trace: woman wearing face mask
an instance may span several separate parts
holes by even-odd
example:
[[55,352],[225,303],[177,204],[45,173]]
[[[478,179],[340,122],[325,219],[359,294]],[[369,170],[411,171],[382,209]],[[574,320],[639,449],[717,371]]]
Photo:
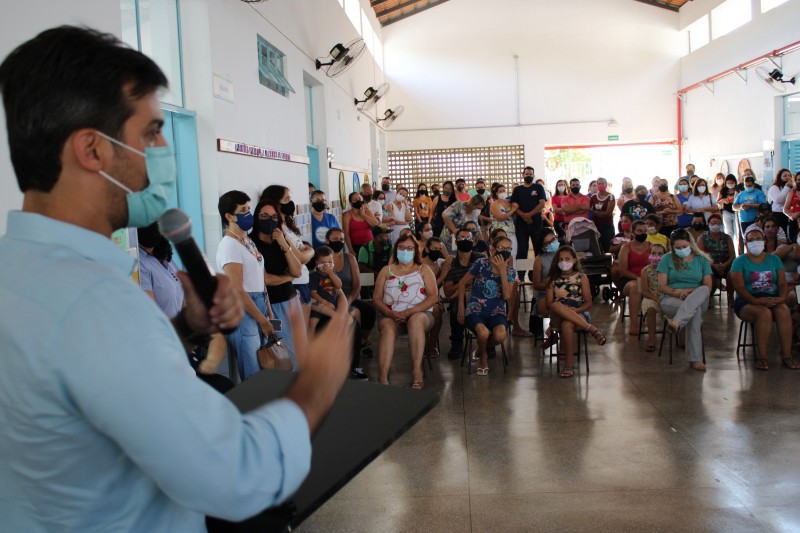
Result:
[[692,211],[686,207],[690,197],[692,196],[691,187],[689,180],[685,178],[680,178],[677,184],[678,191],[675,196],[682,208],[682,214],[678,215],[677,220],[680,228],[686,228],[691,227]]
[[714,181],[710,188],[710,192],[712,197],[712,201],[719,207],[718,203],[719,199],[720,193],[725,185],[725,175],[721,173],[717,173],[714,179]]
[[330,228],[340,228],[339,223],[336,217],[332,214],[327,212],[328,206],[324,192],[317,190],[312,194],[311,201],[311,219],[312,247],[317,248],[325,244],[325,236]]
[[660,215],[662,222],[659,232],[668,238],[672,231],[678,228],[678,222],[677,215],[683,214],[683,210],[679,201],[669,190],[668,183],[666,179],[660,179],[658,183],[658,190],[650,197],[650,203],[654,206],[656,214]]
[[466,202],[456,202],[443,212],[442,216],[445,226],[440,236],[441,240],[447,246],[449,251],[453,254],[452,241],[452,236],[462,227],[468,222],[474,222],[477,229],[480,212],[484,205],[485,201],[484,197],[475,195]]
[[[492,185],[491,196],[490,213],[491,217],[490,232],[500,229],[504,231],[507,236],[513,236],[515,232],[513,220],[513,216],[517,209],[508,199],[505,186],[499,183],[496,183]],[[516,257],[517,245],[516,239],[512,237],[512,257]]]
[[562,179],[557,181],[554,193],[551,199],[551,203],[554,214],[554,228],[559,234],[563,234],[564,230],[565,220],[563,212],[560,212],[563,198],[569,195],[568,182]]
[[342,224],[344,231],[348,252],[357,257],[359,252],[362,247],[371,241],[373,237],[371,228],[378,225],[378,222],[358,192],[353,192],[347,197],[351,208],[343,213],[342,218]]
[[552,327],[560,329],[561,344],[559,354],[563,354],[565,364],[559,375],[563,378],[570,378],[574,375],[573,366],[573,355],[575,351],[575,330],[587,331],[600,346],[607,342],[604,333],[595,326],[590,324],[589,310],[592,306],[592,297],[588,277],[582,273],[577,254],[572,246],[561,246],[556,253],[557,260],[552,263],[549,275],[549,284],[546,292],[547,304],[550,314]]
[[[796,242],[798,235],[798,218],[800,218],[800,192],[796,187],[792,187],[788,192],[783,208],[783,212],[787,219],[787,235],[790,242]],[[791,179],[791,172],[786,169],[782,169],[778,171],[778,175]]]
[[230,279],[233,286],[239,290],[245,309],[245,315],[237,328],[226,336],[231,351],[235,354],[240,378],[246,380],[260,370],[257,357],[257,352],[267,336],[274,331],[268,319],[273,317],[265,291],[264,258],[247,233],[254,226],[254,218],[250,211],[250,198],[242,191],[229,191],[220,197],[218,208],[225,229],[225,233],[217,249],[216,263]]
[[[733,209],[733,205],[737,192],[737,181],[735,175],[731,174],[725,178],[724,186],[720,190],[717,202],[721,212],[726,234],[731,236],[735,243],[738,240],[739,226],[736,215]],[[797,207],[800,209],[800,200]]]
[[670,237],[672,252],[664,255],[657,267],[661,309],[665,316],[670,318],[667,325],[674,331],[685,332],[686,349],[690,367],[695,370],[704,371],[706,367],[702,360],[702,317],[708,306],[712,283],[711,258],[698,249],[690,233],[684,229],[677,229]]
[[706,221],[712,213],[716,213],[719,210],[708,189],[706,180],[702,178],[698,178],[695,182],[692,191],[692,195],[685,205],[685,209],[694,213],[702,213]]
[[428,195],[427,185],[424,183],[419,183],[416,195],[413,201],[414,211],[414,218],[419,226],[430,221],[431,209],[433,201]]
[[388,218],[384,218],[384,223],[388,225],[392,230],[392,240],[396,241],[403,229],[408,229],[412,219],[411,208],[408,199],[408,190],[403,187],[399,187],[395,199],[387,205]]
[[784,213],[784,207],[789,196],[793,191],[794,186],[791,172],[787,169],[781,169],[776,174],[774,184],[767,190],[767,196],[772,207],[772,214],[778,222],[779,227],[786,232],[788,224],[788,218]]
[[695,242],[699,242],[699,240],[706,231],[705,217],[702,212],[692,213],[692,222],[689,228],[686,228],[687,230],[692,236]]
[[649,258],[649,263],[642,271],[640,279],[640,291],[642,295],[642,313],[646,320],[648,335],[648,341],[646,347],[646,352],[653,352],[655,348],[657,316],[660,312],[660,300],[658,296],[658,291],[657,266],[663,256],[666,252],[666,248],[660,244],[652,244]]
[[[422,260],[422,264],[430,268],[436,278],[437,290],[442,297],[441,290],[445,279],[450,270],[454,257],[449,255],[443,243],[437,237],[429,237],[422,242],[423,246],[421,254]],[[434,358],[439,356],[439,352],[437,346],[437,342],[442,323],[442,306],[441,301],[432,307],[434,322],[433,326],[428,333],[426,341],[426,354],[430,357]]]
[[644,221],[635,221],[632,226],[633,240],[623,246],[620,252],[619,258],[622,293],[627,297],[630,315],[629,335],[639,335],[638,320],[641,305],[640,278],[642,269],[648,265],[652,244],[647,241],[647,227]]
[[600,243],[603,251],[607,251],[611,249],[611,244],[614,234],[613,215],[615,207],[615,201],[614,196],[607,191],[608,184],[606,178],[599,178],[596,182],[596,192],[590,196],[590,209],[591,217],[600,234]]
[[[359,268],[354,256],[344,252],[345,241],[343,231],[338,228],[332,228],[326,236],[327,245],[333,252],[333,271],[341,282],[341,288],[349,303],[351,310],[351,314],[359,325],[361,331],[360,340],[360,349],[371,354],[369,336],[375,324],[376,318],[375,308],[369,303],[359,299],[361,289]],[[356,356],[351,371],[351,379],[362,380],[368,378],[358,362],[360,358]]]
[[721,281],[726,280],[728,303],[729,308],[733,306],[733,287],[728,278],[728,274],[735,257],[735,248],[731,236],[724,233],[722,225],[722,216],[718,213],[714,213],[709,217],[708,224],[709,229],[697,242],[699,249],[709,255],[712,261],[711,267],[713,275],[712,297],[716,290],[721,290]]
[[288,188],[280,185],[271,185],[264,190],[261,196],[261,200],[271,200],[279,204],[283,222],[283,230],[288,241],[292,246],[293,252],[301,264],[301,273],[292,282],[299,295],[306,324],[309,320],[311,299],[309,287],[309,272],[307,266],[314,256],[314,249],[302,240],[301,233],[294,220],[295,208]]
[[[535,317],[549,317],[547,305],[546,290],[549,283],[549,275],[553,261],[560,246],[557,236],[554,231],[543,230],[537,237],[535,245],[535,261],[534,259],[532,281],[535,292],[535,298],[532,304],[530,329],[539,335],[543,335],[540,325],[536,324]],[[557,336],[553,336],[549,329],[544,336],[542,347],[547,348],[557,340]]]
[[636,197],[632,180],[626,176],[622,181],[622,192],[617,200],[617,208],[623,213],[623,207],[627,202],[635,199]]
[[415,228],[414,237],[418,242],[418,246],[421,254],[425,255],[424,254],[425,245],[434,235],[431,223],[426,223],[422,224],[417,224]]
[[769,338],[772,331],[772,323],[776,325],[783,363],[786,368],[797,370],[800,366],[793,359],[791,354],[792,334],[792,321],[786,301],[789,290],[784,269],[780,259],[766,252],[764,242],[764,234],[758,227],[749,227],[745,235],[745,239],[747,252],[735,259],[731,268],[730,278],[737,295],[734,305],[734,311],[741,320],[754,324],[757,353],[756,368],[760,370],[768,370],[767,358]]
[[255,210],[256,224],[252,233],[257,249],[264,258],[264,277],[266,288],[274,318],[281,321],[282,330],[278,335],[283,341],[288,351],[293,370],[297,370],[299,366],[294,348],[291,317],[295,313],[302,315],[303,311],[298,293],[293,285],[293,280],[301,274],[301,264],[297,256],[299,252],[284,232],[280,204],[271,200],[262,200],[257,205]]
[[[487,348],[503,343],[507,336],[507,314],[506,301],[511,299],[516,273],[511,264],[511,240],[507,237],[498,237],[490,246],[490,258],[482,258],[475,261],[468,272],[459,283],[458,296],[458,322],[472,331],[476,337],[477,348],[473,355],[478,358],[477,376],[487,376],[489,372]],[[472,285],[469,302],[465,307],[466,287]]]
[[423,266],[414,236],[406,235],[399,238],[395,244],[392,260],[389,265],[383,268],[376,279],[373,303],[380,314],[379,325],[380,334],[378,351],[379,383],[388,384],[388,376],[394,353],[395,339],[403,330],[407,330],[412,362],[411,388],[424,389],[422,374],[422,360],[424,352],[427,332],[432,328],[434,321],[431,308],[438,302],[438,295],[435,276],[427,266]]

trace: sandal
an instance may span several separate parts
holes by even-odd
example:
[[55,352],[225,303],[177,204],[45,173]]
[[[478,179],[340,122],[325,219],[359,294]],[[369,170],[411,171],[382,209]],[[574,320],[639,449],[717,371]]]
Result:
[[553,345],[557,343],[559,335],[558,331],[552,331],[545,339],[542,343],[541,346],[543,350],[548,348]]
[[760,358],[756,360],[755,364],[755,368],[759,370],[768,370],[769,368],[767,361],[765,358]]
[[420,390],[424,389],[424,382],[422,381],[412,381],[410,387],[411,389]]
[[574,376],[574,371],[572,367],[565,367],[560,373],[560,377],[563,378],[570,378]]
[[706,370],[706,366],[704,363],[700,362],[691,362],[690,364],[690,368],[694,370],[705,372]]
[[488,367],[484,368],[478,367],[476,370],[476,374],[479,376],[488,376],[489,370],[489,368]]
[[533,335],[534,334],[521,328],[518,328],[514,327],[512,331],[512,336],[515,337],[532,337]]
[[599,330],[596,326],[592,326],[594,327],[594,331],[589,331],[595,341],[598,345],[602,345],[606,344],[607,339],[601,330]]
[[792,357],[785,357],[787,358],[783,358],[783,364],[786,368],[795,370],[800,369],[800,364],[796,363],[793,359]]

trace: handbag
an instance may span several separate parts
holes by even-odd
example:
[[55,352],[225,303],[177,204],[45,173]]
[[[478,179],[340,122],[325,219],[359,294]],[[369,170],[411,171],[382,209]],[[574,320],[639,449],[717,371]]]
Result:
[[257,352],[258,361],[260,368],[265,369],[291,370],[292,366],[287,347],[281,338],[276,337],[274,334],[270,334],[267,339],[267,344],[263,345]]

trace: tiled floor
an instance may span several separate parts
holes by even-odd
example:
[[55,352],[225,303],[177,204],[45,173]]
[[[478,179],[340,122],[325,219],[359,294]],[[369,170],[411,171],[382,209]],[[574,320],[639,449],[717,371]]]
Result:
[[[425,386],[441,393],[441,404],[301,525],[302,532],[476,531],[800,531],[800,372],[781,368],[777,349],[771,351],[769,372],[754,371],[752,361],[737,363],[735,350],[738,321],[728,309],[711,309],[705,318],[708,373],[689,370],[682,351],[677,350],[674,366],[641,348],[645,345],[624,334],[616,308],[597,303],[592,313],[596,323],[607,331],[609,342],[602,348],[590,342],[591,373],[587,377],[583,364],[573,379],[559,379],[555,368],[530,339],[512,339],[510,372],[504,376],[499,358],[490,362],[490,377],[471,376],[445,357],[437,359]],[[407,347],[399,347],[392,372],[395,386],[406,386],[410,379]],[[369,362],[369,376],[376,376],[376,360]]]

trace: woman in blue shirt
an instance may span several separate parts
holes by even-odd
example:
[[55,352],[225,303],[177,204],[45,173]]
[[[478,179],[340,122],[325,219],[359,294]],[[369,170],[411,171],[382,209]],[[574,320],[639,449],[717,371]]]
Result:
[[763,191],[755,187],[755,179],[751,174],[744,177],[744,190],[738,193],[733,203],[733,210],[737,212],[740,223],[741,233],[743,236],[745,231],[757,218],[759,205],[767,202],[767,198]]
[[661,309],[665,317],[671,317],[668,321],[669,327],[675,331],[685,328],[686,349],[691,369],[705,372],[705,365],[702,360],[702,316],[708,307],[712,281],[711,260],[707,255],[699,250],[690,233],[684,229],[677,229],[670,236],[671,252],[664,255],[659,263],[657,270]]
[[773,322],[776,324],[784,367],[797,370],[800,366],[791,357],[792,331],[792,320],[786,301],[788,290],[784,269],[781,260],[774,255],[765,252],[765,233],[756,226],[749,229],[745,236],[746,253],[736,258],[731,266],[730,279],[737,294],[733,309],[741,320],[754,324],[758,354],[755,367],[761,370],[768,370],[766,355]]
[[692,195],[691,185],[688,179],[682,176],[677,183],[677,191],[675,195],[683,209],[683,214],[677,216],[678,224],[680,228],[686,228],[691,225],[692,213],[691,209],[688,208],[687,204]]

